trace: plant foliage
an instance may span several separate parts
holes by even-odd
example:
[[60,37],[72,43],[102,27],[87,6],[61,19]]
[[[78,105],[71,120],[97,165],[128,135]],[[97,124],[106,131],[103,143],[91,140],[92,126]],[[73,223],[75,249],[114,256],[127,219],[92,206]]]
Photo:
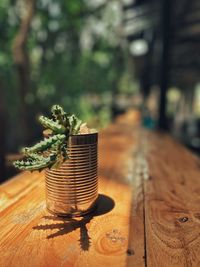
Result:
[[68,142],[70,135],[74,135],[79,133],[80,128],[82,121],[77,118],[74,114],[72,115],[66,113],[63,108],[57,105],[55,105],[51,108],[52,118],[49,118],[41,115],[39,118],[39,121],[46,130],[49,136],[44,138],[44,139],[31,147],[26,147],[21,150],[24,156],[23,160],[18,160],[13,163],[15,167],[21,170],[41,170],[47,167],[52,168],[58,168],[68,157],[67,150]]

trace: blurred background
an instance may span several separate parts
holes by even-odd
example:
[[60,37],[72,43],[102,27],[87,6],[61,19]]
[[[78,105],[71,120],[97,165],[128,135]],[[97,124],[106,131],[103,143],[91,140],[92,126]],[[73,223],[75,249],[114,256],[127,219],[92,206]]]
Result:
[[200,1],[195,0],[76,0],[0,0],[0,158],[0,183],[16,173],[10,161],[19,157],[18,151],[21,146],[33,144],[41,135],[41,129],[35,118],[41,113],[48,115],[52,104],[60,104],[68,111],[76,114],[91,126],[100,129],[104,128],[120,114],[133,110],[143,126],[149,129],[159,129],[167,131],[196,153],[200,155]]

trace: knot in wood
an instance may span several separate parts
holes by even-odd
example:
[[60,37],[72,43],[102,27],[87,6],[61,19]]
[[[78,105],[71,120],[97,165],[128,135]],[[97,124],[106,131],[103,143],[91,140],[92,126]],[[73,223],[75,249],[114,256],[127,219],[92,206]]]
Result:
[[188,217],[184,217],[177,219],[180,221],[178,222],[184,223],[188,221]]
[[125,242],[126,238],[122,236],[119,230],[115,229],[114,228],[111,232],[107,232],[106,235],[106,237],[112,241],[113,243],[117,242],[121,242],[121,243]]
[[135,254],[133,249],[128,248],[127,251],[127,255],[130,256],[134,255]]

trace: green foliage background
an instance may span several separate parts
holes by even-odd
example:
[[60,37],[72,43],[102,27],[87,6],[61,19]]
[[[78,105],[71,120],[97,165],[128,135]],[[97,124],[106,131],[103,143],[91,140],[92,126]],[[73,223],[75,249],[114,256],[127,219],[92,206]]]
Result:
[[[76,114],[83,120],[87,121],[94,127],[104,127],[111,119],[111,114],[112,98],[113,92],[121,92],[130,93],[130,79],[125,62],[126,54],[120,45],[120,37],[118,32],[120,15],[119,1],[104,1],[99,5],[94,5],[95,2],[79,0],[64,0],[60,1],[48,0],[36,0],[36,6],[34,16],[32,20],[31,27],[26,45],[30,61],[30,88],[26,91],[25,100],[28,109],[27,111],[32,132],[31,141],[37,140],[40,130],[35,121],[35,117],[40,113],[48,113],[51,105],[55,103],[63,106],[67,112],[71,112]],[[20,105],[19,84],[16,68],[14,64],[12,47],[15,38],[20,26],[21,18],[26,7],[26,0],[0,0],[0,30],[1,34],[0,51],[0,69],[1,77],[0,79],[4,93],[4,99],[8,121],[7,122],[6,131],[8,150],[16,151],[19,146],[23,144],[22,136],[23,129],[19,126],[20,111]],[[86,47],[81,43],[83,39],[91,43]]]

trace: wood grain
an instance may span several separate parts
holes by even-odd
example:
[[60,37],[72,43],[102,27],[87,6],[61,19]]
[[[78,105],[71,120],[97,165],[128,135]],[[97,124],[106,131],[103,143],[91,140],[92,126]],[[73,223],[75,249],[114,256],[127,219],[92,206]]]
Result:
[[7,267],[24,267],[40,266],[48,267],[67,266],[85,267],[89,266],[146,267],[200,267],[200,160],[167,135],[149,132],[141,131],[138,126],[132,123],[133,116],[130,112],[128,116],[122,117],[100,134],[99,145],[99,199],[98,206],[95,212],[84,217],[69,220],[55,217],[47,212],[45,206],[45,193],[44,174],[36,172],[32,173],[24,172],[0,186],[0,266]]
[[133,131],[133,126],[119,122],[112,125],[100,134],[99,147],[99,191],[100,195],[97,210],[93,214],[80,218],[68,220],[52,216],[45,209],[45,193],[44,174],[36,172],[32,173],[26,172],[19,175],[10,181],[0,186],[0,266],[6,267],[53,266],[74,266],[78,267],[95,266],[117,266],[121,267],[128,266],[144,267],[144,246],[143,199],[141,179],[137,178],[133,178],[137,176],[134,170],[134,165],[137,160],[138,152],[138,135],[137,131]]
[[149,170],[150,178],[145,185],[145,212],[147,251],[147,266],[158,267],[174,267],[179,266],[196,267],[200,266],[200,161],[182,146],[176,143],[173,139],[166,135],[162,134],[148,133],[145,138],[149,139],[147,157],[149,165]]

